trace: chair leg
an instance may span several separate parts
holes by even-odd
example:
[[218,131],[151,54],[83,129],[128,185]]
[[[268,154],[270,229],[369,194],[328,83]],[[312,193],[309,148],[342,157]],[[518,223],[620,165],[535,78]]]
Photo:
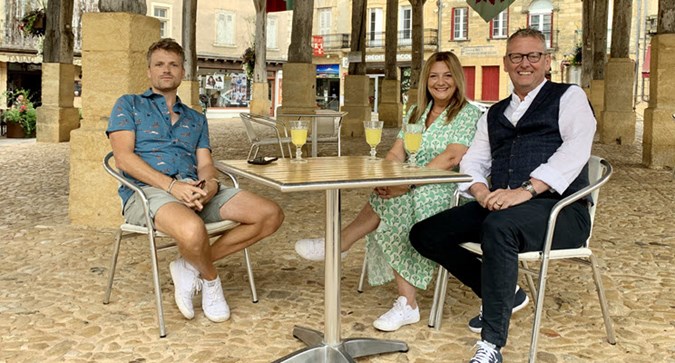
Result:
[[257,292],[255,284],[253,272],[249,254],[247,247],[244,250],[244,255],[248,276],[250,288],[252,296],[252,300],[253,304],[258,302]]
[[543,258],[541,264],[539,274],[539,279],[538,294],[536,295],[535,310],[530,349],[529,356],[529,363],[535,363],[536,359],[537,346],[541,320],[541,315],[543,311],[543,306],[547,276],[549,260],[548,258]]
[[437,279],[436,286],[434,293],[434,300],[432,303],[432,307],[430,312],[429,323],[428,325],[435,328],[436,330],[440,330],[442,323],[442,318],[445,300],[447,292],[448,275],[448,271],[446,269],[439,265],[439,270]]
[[113,250],[111,263],[108,275],[108,282],[104,297],[103,303],[108,305],[111,293],[118,256],[123,233],[121,229],[119,229],[116,235],[115,241],[113,245]]
[[607,341],[612,345],[616,344],[613,325],[611,318],[609,314],[608,307],[601,275],[595,256],[591,254],[589,258],[590,258],[591,266],[593,271],[593,275],[603,316],[606,331],[607,335]]
[[161,288],[160,284],[158,262],[157,251],[154,237],[154,232],[148,233],[150,248],[151,260],[152,264],[153,282],[155,293],[156,304],[160,334],[160,338],[166,337],[166,331],[163,313],[162,297],[161,292]]
[[521,263],[524,268],[524,269],[529,272],[524,273],[530,292],[533,297],[535,303],[536,303],[537,295],[537,290],[535,286],[534,281],[530,272],[529,273],[530,270],[527,262],[525,261],[521,261]]
[[367,271],[367,254],[368,253],[364,254],[364,258],[362,266],[362,269],[358,285],[357,290],[360,293],[364,292],[363,291],[364,282]]

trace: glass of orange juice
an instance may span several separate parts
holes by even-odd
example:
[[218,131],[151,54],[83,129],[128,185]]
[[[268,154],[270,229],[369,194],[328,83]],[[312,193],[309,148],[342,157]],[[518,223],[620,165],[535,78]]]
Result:
[[292,163],[305,163],[308,161],[302,158],[302,146],[306,143],[307,139],[309,121],[297,120],[299,121],[290,121],[291,137],[291,141],[296,147],[296,158],[290,161]]
[[404,124],[404,149],[409,153],[408,162],[405,167],[408,168],[417,168],[416,159],[416,155],[419,150],[421,146],[422,140],[422,136],[424,129],[424,124]]
[[376,153],[376,149],[377,145],[381,142],[383,123],[383,121],[363,121],[364,124],[366,141],[371,148],[369,160],[377,160]]

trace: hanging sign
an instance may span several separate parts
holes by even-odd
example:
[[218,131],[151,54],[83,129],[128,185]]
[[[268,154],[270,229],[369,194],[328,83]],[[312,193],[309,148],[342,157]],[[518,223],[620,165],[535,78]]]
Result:
[[472,8],[487,22],[491,21],[493,19],[500,13],[504,10],[508,8],[515,0],[467,0],[468,5]]

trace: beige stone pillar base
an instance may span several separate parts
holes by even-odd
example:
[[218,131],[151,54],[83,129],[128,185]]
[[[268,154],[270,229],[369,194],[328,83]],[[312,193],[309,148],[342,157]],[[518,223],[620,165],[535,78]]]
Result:
[[597,133],[601,135],[603,131],[603,122],[602,117],[604,110],[604,80],[591,80],[590,94],[589,99],[593,108],[595,115],[597,123]]
[[37,109],[37,118],[36,131],[37,141],[56,143],[65,141],[69,141],[71,131],[79,126],[79,111],[73,107],[74,93],[75,65],[71,64],[52,63],[42,63],[42,106]]
[[653,168],[661,168],[665,166],[675,167],[675,122],[674,113],[675,108],[665,109],[662,108],[656,109],[649,107],[644,112],[643,160],[644,165]]
[[251,113],[260,115],[269,116],[270,112],[271,103],[268,97],[269,91],[269,87],[267,82],[262,83],[252,83],[252,97],[250,102],[249,107]]
[[127,13],[84,13],[82,21],[82,48],[83,94],[82,98],[83,110],[82,127],[71,132],[70,149],[69,214],[72,224],[102,227],[118,227],[121,220],[121,203],[117,193],[117,182],[105,173],[101,165],[104,155],[112,149],[104,132],[115,101],[123,94],[144,92],[148,87],[146,52],[150,44],[159,39],[159,20],[151,17]]
[[675,56],[675,34],[658,34],[652,38],[651,49],[651,62],[650,97],[649,106],[644,113],[643,161],[648,167],[659,168],[666,166],[675,167]]
[[605,81],[604,110],[602,118],[603,122],[602,132],[599,133],[601,143],[616,143],[622,145],[632,145],[635,140],[635,113],[633,109],[633,89],[635,64],[630,58],[610,58],[605,67]]
[[402,117],[402,105],[400,99],[400,81],[396,80],[388,80],[386,79],[382,81],[382,90],[380,103],[378,106],[379,120],[384,121],[384,127],[393,128],[401,127]]
[[70,149],[70,162],[69,185],[70,189],[69,200],[69,216],[72,224],[114,228],[119,226],[123,220],[121,212],[121,200],[117,193],[118,183],[103,170],[102,163],[103,158],[111,149],[110,144],[105,135],[106,121],[101,120],[99,128],[83,128],[72,131],[71,136],[71,144],[76,145]]
[[56,143],[69,141],[71,136],[71,131],[78,128],[80,124],[80,114],[79,109],[72,107],[47,106],[45,105],[37,108],[36,140],[39,142]]
[[201,113],[202,109],[201,105],[199,101],[199,81],[186,81],[184,80],[181,84],[178,89],[178,95],[182,102],[197,111]]
[[342,135],[348,137],[362,137],[364,133],[363,121],[371,120],[371,108],[369,104],[369,78],[364,75],[345,75],[344,92],[345,101],[342,110],[349,113],[343,118],[342,129]]
[[283,81],[282,96],[283,102],[280,112],[289,114],[294,113],[314,113],[316,106],[316,66],[308,63],[287,63],[283,65]]

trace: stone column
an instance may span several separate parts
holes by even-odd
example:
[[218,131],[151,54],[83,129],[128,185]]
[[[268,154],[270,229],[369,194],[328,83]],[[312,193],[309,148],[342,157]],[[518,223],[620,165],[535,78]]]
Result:
[[116,192],[118,186],[115,180],[106,174],[101,165],[103,157],[112,149],[105,133],[114,102],[122,95],[130,93],[140,93],[148,88],[146,52],[150,44],[159,39],[159,20],[141,15],[128,13],[84,13],[82,19],[82,31],[83,115],[81,127],[71,133],[70,150],[70,173],[69,216],[73,224],[101,227],[116,227],[122,221],[120,200]]
[[79,110],[73,106],[74,92],[75,67],[73,64],[57,63],[42,63],[42,105],[37,108],[37,120],[36,129],[37,141],[55,143],[69,141],[71,131],[78,128],[80,123],[79,117]]
[[643,157],[643,163],[650,167],[658,168],[666,166],[675,167],[675,56],[675,33],[668,34],[658,34],[653,37],[651,43],[650,84],[649,105],[644,114]]
[[636,116],[633,107],[633,90],[635,66],[635,62],[628,58],[610,58],[605,68],[605,84],[604,107],[602,118],[602,129],[598,128],[601,143],[609,144],[614,143],[622,145],[632,145],[635,140],[635,128]]
[[371,120],[371,109],[369,103],[369,78],[365,75],[347,75],[345,78],[344,94],[345,100],[342,110],[349,113],[343,118],[342,131],[342,135],[349,137],[362,137],[364,133],[363,121]]
[[181,101],[190,107],[199,112],[203,111],[201,105],[199,102],[199,82],[195,80],[196,81],[183,80],[177,91],[178,91],[178,97],[180,97]]
[[635,138],[635,112],[633,108],[633,93],[635,62],[629,58],[630,22],[632,5],[631,0],[614,0],[614,10],[612,24],[612,32],[611,51],[609,60],[605,66],[605,79],[604,110],[602,120],[602,130],[599,134],[601,143],[614,143],[626,145],[633,145]]
[[281,109],[281,113],[292,114],[300,113],[301,114],[313,114],[316,108],[316,66],[310,63],[285,63],[282,68],[284,77],[283,82],[282,95],[283,103]]
[[266,80],[263,82],[256,82],[252,83],[252,88],[251,101],[249,107],[251,113],[262,115],[269,115],[270,111],[271,103],[269,99],[269,86]]
[[383,79],[382,89],[387,91],[381,93],[381,100],[378,109],[379,115],[379,119],[384,122],[384,127],[394,128],[396,127],[400,127],[402,122],[402,105],[400,99],[400,81]]

